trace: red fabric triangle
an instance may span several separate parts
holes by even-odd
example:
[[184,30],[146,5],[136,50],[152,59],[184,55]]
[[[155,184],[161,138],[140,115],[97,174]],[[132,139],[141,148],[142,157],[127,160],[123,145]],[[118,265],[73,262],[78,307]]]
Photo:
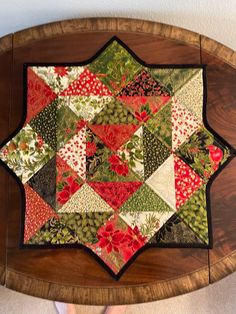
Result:
[[87,69],[85,69],[80,75],[77,80],[74,81],[59,95],[64,96],[112,96],[112,94],[108,88],[97,78],[95,74],[91,72]]
[[65,204],[78,189],[82,186],[83,182],[82,180],[76,172],[58,155],[56,155],[56,168],[57,172],[56,177],[57,188],[60,183],[64,185],[62,190],[58,192],[58,187],[56,190],[57,209]]
[[203,183],[202,179],[197,173],[182,160],[176,156],[174,156],[174,161],[175,183],[176,204],[176,208],[179,209],[192,195]]
[[49,86],[39,77],[37,75],[31,68],[28,68],[27,73],[27,117],[25,123],[26,124],[27,123],[35,116],[54,100],[57,96]]
[[49,219],[55,217],[55,218],[59,218],[57,214],[54,211],[36,192],[27,184],[24,185],[26,199],[25,220],[24,239],[24,243],[26,243]]
[[143,183],[141,182],[88,182],[89,185],[107,202],[113,209],[118,210],[131,196]]
[[107,147],[114,151],[118,150],[122,145],[130,139],[130,138],[135,132],[138,129],[139,125],[128,124],[121,124],[117,125],[113,124],[105,125],[93,125],[89,124],[90,129],[102,140]]
[[148,118],[148,116],[148,115],[157,113],[169,100],[172,97],[168,96],[120,96],[118,97],[117,97],[121,102],[132,110],[135,114],[136,118],[140,121],[140,115],[137,113],[141,113],[146,112],[145,118],[146,116],[147,118],[143,121],[145,122]]
[[168,102],[171,97],[169,96],[160,96],[161,99],[163,104],[166,104]]

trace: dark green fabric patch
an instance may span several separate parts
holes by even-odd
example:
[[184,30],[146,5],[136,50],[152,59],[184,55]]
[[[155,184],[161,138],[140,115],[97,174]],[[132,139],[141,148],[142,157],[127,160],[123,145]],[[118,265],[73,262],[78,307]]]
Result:
[[97,236],[97,232],[100,227],[111,217],[112,213],[113,212],[90,212],[86,213],[77,213],[61,214],[59,215],[61,220],[74,232],[76,238],[78,238],[78,242],[83,243],[94,243],[98,241]]
[[78,123],[80,119],[77,116],[68,106],[64,105],[60,105],[57,112],[57,119],[58,123],[56,136],[57,136],[57,148],[58,150],[66,144],[78,131]]
[[123,104],[114,98],[112,98],[110,102],[99,112],[91,122],[91,124],[138,124],[138,120],[127,110]]
[[30,239],[29,244],[67,244],[80,243],[82,244],[90,242],[90,243],[94,243],[98,241],[97,236],[97,231],[110,217],[113,213],[101,212],[93,212],[91,213],[67,213],[59,214],[59,220],[52,218]]
[[41,229],[37,231],[35,235],[28,241],[28,244],[35,244],[39,245],[52,244],[68,244],[79,243],[78,238],[76,238],[72,230],[66,226],[64,222],[60,219],[60,220],[53,218],[51,218]]
[[202,243],[202,240],[197,237],[197,236],[193,230],[188,227],[177,214],[174,214],[160,229],[149,241],[149,243],[167,243],[172,244],[177,243],[175,244],[182,243]]
[[160,165],[164,163],[165,160],[169,157],[171,152],[170,151],[167,147],[158,140],[156,136],[151,133],[146,127],[143,127],[143,143],[144,171],[144,177],[146,181],[156,170],[157,170]]
[[[111,154],[110,150],[109,150],[103,142],[88,128],[87,127],[86,138],[86,143],[87,141],[86,148],[86,177],[88,181],[93,180],[95,176],[96,178],[96,173],[98,170],[99,166],[104,164],[104,162],[107,162],[108,158]],[[90,147],[94,147],[94,151]]]
[[206,243],[208,244],[208,223],[207,219],[206,202],[206,187],[204,184],[201,188],[196,191],[184,205],[179,208],[178,214],[183,220],[197,235],[200,238]]
[[188,68],[179,68],[181,69],[175,68],[169,68],[163,69],[165,68],[161,68],[159,69],[149,69],[149,70],[154,78],[164,84],[172,94],[178,90],[190,80],[199,70],[200,69]]
[[35,174],[30,179],[27,183],[40,195],[45,202],[47,202],[54,210],[56,207],[56,158],[54,157],[43,167]]
[[149,131],[151,131],[157,137],[162,141],[170,148],[172,147],[172,133],[171,112],[171,103],[167,103],[160,111],[158,111],[156,115],[152,117],[147,121],[146,125]]
[[119,211],[123,213],[128,212],[159,212],[161,213],[174,211],[169,207],[169,205],[162,200],[153,190],[144,183],[126,202],[119,210]]
[[101,53],[93,62],[88,65],[89,70],[97,75],[97,76],[109,89],[115,93],[118,93],[121,88],[125,86],[128,82],[132,80],[134,75],[142,66],[129,54],[127,50],[122,47],[118,42],[115,41],[106,48],[106,50]]
[[33,130],[38,133],[49,146],[55,151],[56,151],[57,147],[57,139],[56,135],[57,125],[57,99],[50,104],[50,105],[46,107],[35,117],[29,123]]
[[213,135],[209,133],[209,131],[202,127],[200,130],[192,134],[192,136],[179,147],[175,153],[181,158],[189,165],[206,181],[208,181],[209,177],[218,169],[219,165],[224,163],[230,154],[228,148],[220,144],[220,142],[216,141]]

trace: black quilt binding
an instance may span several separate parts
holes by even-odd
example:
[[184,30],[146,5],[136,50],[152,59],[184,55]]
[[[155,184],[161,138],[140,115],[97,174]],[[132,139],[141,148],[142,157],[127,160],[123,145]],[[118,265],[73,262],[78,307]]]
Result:
[[201,243],[180,243],[182,244],[174,243],[148,243],[136,252],[131,258],[121,269],[117,274],[113,272],[111,268],[96,254],[90,249],[82,244],[48,244],[42,245],[24,244],[24,231],[25,209],[25,194],[24,187],[21,181],[11,169],[0,159],[0,163],[15,179],[20,189],[21,195],[21,207],[20,236],[19,247],[21,249],[34,249],[77,248],[81,248],[91,254],[96,261],[117,281],[119,280],[122,275],[141,253],[145,251],[146,249],[155,247],[158,248],[188,248],[211,249],[213,248],[213,237],[211,215],[210,190],[211,185],[214,180],[219,174],[230,162],[236,156],[236,150],[215,131],[211,127],[208,123],[206,115],[207,97],[207,64],[149,64],[140,59],[129,47],[116,36],[113,36],[94,56],[83,62],[63,63],[25,63],[23,66],[23,84],[24,88],[23,95],[23,112],[20,124],[14,132],[4,140],[4,142],[0,145],[0,149],[19,132],[22,128],[26,119],[27,107],[27,68],[31,66],[83,66],[89,64],[99,56],[113,41],[117,41],[123,48],[127,50],[132,57],[144,67],[157,69],[160,68],[199,68],[203,70],[203,125],[213,134],[216,139],[230,149],[230,156],[225,162],[210,178],[206,186],[206,198],[208,226],[208,231],[209,243],[208,245]]

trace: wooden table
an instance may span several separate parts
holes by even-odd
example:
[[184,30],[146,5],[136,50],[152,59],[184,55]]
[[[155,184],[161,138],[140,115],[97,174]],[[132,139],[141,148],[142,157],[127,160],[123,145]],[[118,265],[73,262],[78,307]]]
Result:
[[[214,181],[211,187],[211,204],[214,244],[212,250],[183,248],[179,249],[151,248],[142,253],[117,282],[88,254],[81,249],[19,249],[21,202],[20,190],[16,182],[2,166],[0,170],[0,282],[9,288],[28,294],[48,299],[85,304],[124,304],[153,301],[185,293],[211,284],[236,270],[236,159],[233,159]],[[207,64],[208,93],[207,118],[210,126],[234,147],[236,146],[236,52],[202,35],[168,25],[146,21],[126,19],[101,18],[97,19],[83,19],[58,22],[32,28],[8,35],[0,39],[0,142],[11,134],[19,124],[22,116],[23,98],[22,64],[26,62],[79,62],[89,58],[115,34],[130,47],[142,60],[152,64],[195,64],[202,63]]]

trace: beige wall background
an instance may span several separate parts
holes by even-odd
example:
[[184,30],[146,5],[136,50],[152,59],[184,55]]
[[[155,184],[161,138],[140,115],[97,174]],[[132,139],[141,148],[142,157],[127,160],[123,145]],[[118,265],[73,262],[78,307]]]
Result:
[[0,0],[0,36],[12,32],[35,25],[62,19],[85,17],[98,17],[102,16],[113,17],[124,17],[145,19],[167,23],[186,28],[201,33],[221,42],[236,50],[236,0],[177,0],[179,1],[170,0],[74,0]]
[[[0,0],[0,37],[8,33],[14,32],[21,29],[57,20],[73,18],[90,17],[124,17],[145,19],[155,21],[176,25],[208,36],[236,50],[236,0],[179,0],[179,1],[167,0],[73,0]],[[125,314],[196,314],[236,314],[236,273],[221,281],[213,285],[186,295],[146,304],[128,306],[125,311]],[[56,313],[53,302],[31,297],[0,287],[0,313],[13,314],[51,314]],[[103,313],[105,307],[87,307],[77,306],[77,313],[88,314],[94,314]]]

